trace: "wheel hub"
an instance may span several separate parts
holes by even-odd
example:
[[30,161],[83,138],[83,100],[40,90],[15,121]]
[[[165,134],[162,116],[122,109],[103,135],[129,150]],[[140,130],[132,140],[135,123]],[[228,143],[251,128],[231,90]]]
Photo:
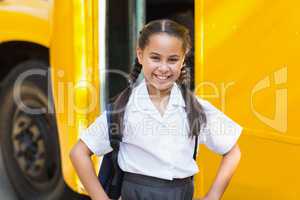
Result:
[[47,122],[48,121],[44,119],[46,115],[31,115],[26,113],[22,111],[18,111],[18,113],[15,118],[14,123],[12,135],[12,139],[15,156],[17,162],[22,172],[29,181],[42,182],[48,181],[51,177],[48,169],[46,165],[48,161],[46,159],[46,149],[45,138],[43,134],[50,134],[45,131],[45,126],[48,126]]

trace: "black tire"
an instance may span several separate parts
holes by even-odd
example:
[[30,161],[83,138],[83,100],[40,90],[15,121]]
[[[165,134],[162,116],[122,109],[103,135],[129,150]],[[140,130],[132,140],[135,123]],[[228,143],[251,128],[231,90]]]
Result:
[[[55,115],[53,111],[52,93],[48,91],[48,64],[38,60],[29,60],[19,64],[15,67],[10,72],[3,82],[0,100],[0,140],[4,164],[11,183],[19,198],[29,200],[56,200],[61,199],[66,187],[63,178],[61,170],[59,143]],[[29,71],[27,70],[36,70],[37,73],[43,72],[46,75],[36,74],[28,76],[22,83],[19,92],[15,90],[20,96],[21,101],[29,108],[36,109],[42,109],[47,112],[36,113],[30,112],[22,107],[19,101],[18,103],[13,95],[16,80]]]

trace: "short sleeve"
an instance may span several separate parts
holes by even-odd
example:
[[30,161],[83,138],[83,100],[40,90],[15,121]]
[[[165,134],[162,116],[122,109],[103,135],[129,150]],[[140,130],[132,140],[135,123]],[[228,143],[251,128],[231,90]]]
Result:
[[106,114],[106,112],[103,112],[100,116],[96,118],[94,122],[93,122],[85,129],[80,133],[80,138],[88,147],[94,154],[98,156],[102,156],[107,153],[111,152],[113,150],[111,146],[109,141],[108,128]]
[[223,155],[231,150],[236,143],[243,129],[242,127],[210,103],[208,101],[198,98],[199,102],[202,106],[206,115],[207,121],[206,126],[202,127],[201,131],[199,135],[199,144],[201,143],[205,144],[208,148],[218,154]]

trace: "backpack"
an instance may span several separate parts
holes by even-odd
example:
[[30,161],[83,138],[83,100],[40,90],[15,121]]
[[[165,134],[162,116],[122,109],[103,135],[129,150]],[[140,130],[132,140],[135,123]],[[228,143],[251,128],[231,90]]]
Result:
[[112,109],[112,105],[110,104],[107,106],[106,113],[108,127],[109,139],[111,147],[112,147],[113,151],[109,153],[104,155],[98,175],[98,179],[104,190],[110,199],[119,199],[119,198],[121,194],[121,189],[124,173],[120,168],[117,161],[118,157],[119,148],[122,137],[118,134],[113,134],[112,131],[112,119],[111,115]]
[[[110,103],[107,107],[106,112],[107,121],[110,144],[113,150],[113,151],[109,153],[104,155],[98,175],[98,179],[104,190],[110,199],[118,199],[121,195],[122,181],[123,183],[124,172],[120,168],[118,164],[118,155],[120,143],[122,141],[122,137],[118,134],[112,134],[112,120],[111,114],[112,110],[112,106]],[[197,149],[198,137],[195,137],[195,145],[193,157],[195,161],[196,159],[197,153]]]

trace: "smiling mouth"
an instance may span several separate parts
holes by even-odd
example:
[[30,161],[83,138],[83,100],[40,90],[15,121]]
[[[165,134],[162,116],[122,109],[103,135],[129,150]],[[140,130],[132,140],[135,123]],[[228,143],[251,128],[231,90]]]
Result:
[[168,80],[167,79],[171,76],[163,76],[154,74],[154,77],[159,80],[162,81]]

